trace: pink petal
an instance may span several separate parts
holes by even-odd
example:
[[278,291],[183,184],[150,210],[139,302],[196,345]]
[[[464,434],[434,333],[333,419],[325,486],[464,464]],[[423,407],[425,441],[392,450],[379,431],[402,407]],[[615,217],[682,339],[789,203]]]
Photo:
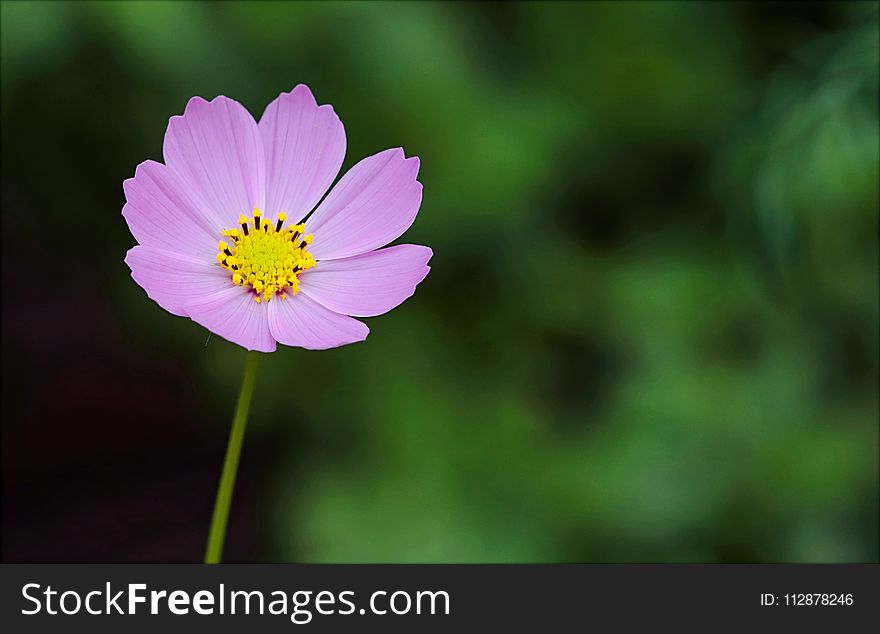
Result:
[[213,221],[218,230],[236,225],[239,214],[249,215],[255,207],[263,208],[265,197],[265,160],[262,140],[256,122],[244,107],[235,101],[219,95],[209,103],[198,96],[190,99],[183,115],[171,117],[166,133],[163,150],[166,163],[178,177],[199,206]]
[[140,244],[164,249],[187,255],[203,255],[212,263],[220,235],[205,215],[199,211],[173,173],[163,164],[148,160],[137,166],[134,177],[124,181],[123,185],[126,201],[122,211],[131,232]]
[[413,294],[417,285],[423,280],[430,270],[427,263],[432,256],[432,249],[422,246],[407,244],[390,247],[349,258],[319,262],[316,267],[305,272],[300,278],[301,291],[330,310],[347,315],[366,317],[380,315],[396,307]]
[[273,352],[276,348],[276,344],[269,331],[267,303],[255,303],[253,293],[243,287],[230,284],[226,288],[210,295],[196,298],[186,304],[185,308],[192,319],[212,332],[249,350],[264,352]]
[[312,210],[336,178],[344,158],[346,146],[345,132],[342,124],[330,105],[318,106],[308,86],[300,84],[288,93],[283,93],[267,107],[259,123],[265,149],[266,163],[266,212],[273,217],[284,210],[290,223],[296,223]]
[[309,251],[319,260],[343,258],[368,252],[387,244],[404,233],[415,219],[422,199],[422,185],[415,180],[419,169],[419,158],[406,159],[401,148],[384,151],[362,160],[348,171],[306,222],[306,231],[314,234],[314,241]]
[[136,246],[128,251],[125,261],[131,270],[133,279],[146,291],[148,296],[169,312],[179,316],[188,316],[184,305],[195,298],[209,296],[229,287],[236,288],[232,283],[229,272],[207,260],[150,246]]
[[294,296],[289,294],[284,300],[277,296],[268,303],[269,327],[274,338],[281,344],[309,349],[328,349],[365,340],[369,332],[368,327],[360,321],[331,311],[310,299],[301,292]]

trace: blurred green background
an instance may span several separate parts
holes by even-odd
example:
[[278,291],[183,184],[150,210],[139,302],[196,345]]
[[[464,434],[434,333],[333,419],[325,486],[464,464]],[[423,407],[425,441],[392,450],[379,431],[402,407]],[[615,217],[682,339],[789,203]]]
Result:
[[332,562],[877,561],[878,554],[878,3],[328,3],[2,2],[3,559],[7,561],[199,561],[245,354],[192,323],[162,311],[130,278],[122,256],[134,242],[121,215],[123,182],[145,158],[160,160],[164,127],[192,95],[234,97],[257,117],[278,93],[307,82],[320,103],[332,103],[347,128],[347,169],[362,157],[396,145],[421,158],[425,203],[404,241],[433,246],[432,272],[412,299],[390,314],[368,320],[368,342],[324,353],[278,347],[260,369],[227,545],[227,560]]

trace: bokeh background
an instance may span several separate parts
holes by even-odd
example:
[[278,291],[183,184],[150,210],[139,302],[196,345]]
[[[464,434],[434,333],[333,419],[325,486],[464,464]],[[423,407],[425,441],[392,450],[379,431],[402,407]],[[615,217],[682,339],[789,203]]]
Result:
[[878,3],[324,3],[2,2],[2,309],[3,327],[2,558],[6,561],[200,561],[245,353],[190,322],[164,312],[131,280],[122,256],[134,242],[121,215],[123,182],[145,158],[160,160],[164,127],[192,95],[231,95],[258,116],[271,99],[302,81],[341,115],[348,137],[347,169],[361,157],[395,145],[421,157],[424,206],[404,240],[433,246],[433,270],[412,299],[388,315],[367,320],[373,332],[365,343],[324,353],[282,348],[262,361],[225,553],[228,561],[388,562],[877,561],[878,549]]

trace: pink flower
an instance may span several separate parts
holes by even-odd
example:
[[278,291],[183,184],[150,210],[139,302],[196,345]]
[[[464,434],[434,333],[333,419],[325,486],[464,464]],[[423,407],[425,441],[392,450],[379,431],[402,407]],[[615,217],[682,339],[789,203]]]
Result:
[[381,248],[402,235],[414,221],[422,200],[422,185],[417,180],[419,158],[406,158],[402,149],[389,149],[364,159],[349,170],[324,199],[343,162],[346,144],[344,127],[330,105],[318,106],[308,87],[300,85],[269,104],[258,124],[239,102],[220,96],[209,102],[194,96],[182,115],[170,118],[163,145],[165,164],[145,160],[123,184],[126,200],[122,213],[138,243],[124,258],[135,280],[155,302],[173,314],[188,317],[214,333],[249,350],[272,352],[278,343],[312,349],[326,349],[365,340],[370,329],[354,317],[380,316],[409,298],[429,271],[430,247],[407,244]]

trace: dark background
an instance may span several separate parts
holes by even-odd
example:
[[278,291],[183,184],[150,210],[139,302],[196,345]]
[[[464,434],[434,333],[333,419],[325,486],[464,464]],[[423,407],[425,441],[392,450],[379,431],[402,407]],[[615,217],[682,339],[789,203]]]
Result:
[[258,114],[277,94],[303,82],[341,115],[348,136],[347,168],[364,156],[396,145],[421,158],[424,205],[405,241],[433,246],[432,272],[412,299],[390,314],[369,320],[368,342],[323,353],[284,348],[262,360],[225,553],[229,561],[523,562],[586,561],[876,561],[878,557],[878,19],[876,3],[589,3],[585,4],[2,2],[2,557],[4,561],[197,561],[201,558],[245,352],[217,337],[204,349],[205,330],[160,309],[129,277],[123,254],[134,242],[121,215],[123,182],[145,158],[160,159],[164,127],[192,95],[226,94]]

